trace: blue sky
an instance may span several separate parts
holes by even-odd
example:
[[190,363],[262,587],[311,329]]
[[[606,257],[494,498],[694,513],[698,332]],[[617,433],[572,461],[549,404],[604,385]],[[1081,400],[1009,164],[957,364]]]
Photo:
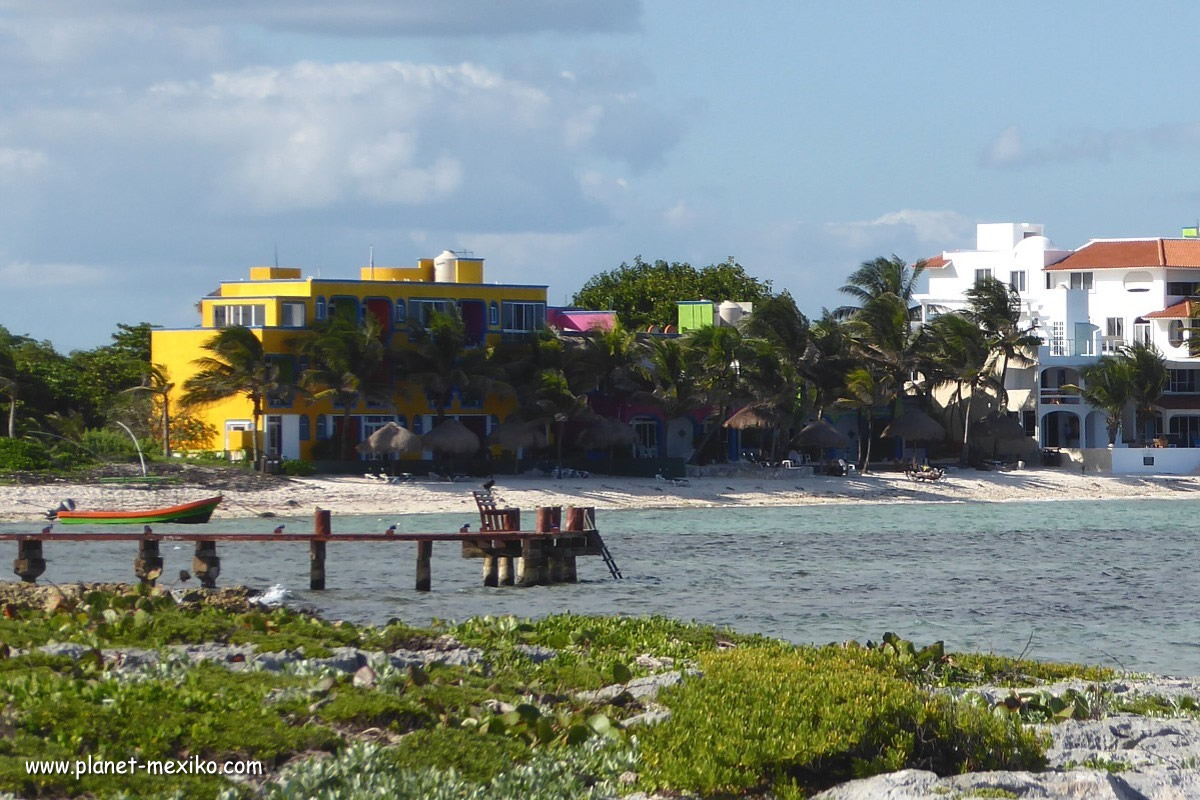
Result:
[[192,326],[196,298],[274,257],[309,274],[355,276],[373,244],[377,264],[406,265],[451,247],[486,257],[489,279],[550,284],[551,302],[562,302],[591,275],[642,255],[705,265],[733,256],[751,272],[791,292],[810,315],[840,303],[835,289],[861,260],[893,252],[910,261],[973,242],[975,222],[1041,221],[1058,245],[1075,248],[1091,237],[1175,235],[1200,215],[1196,160],[1200,126],[1190,95],[1198,59],[1189,4],[1043,3],[864,3],[487,0],[258,0],[0,0],[0,324],[69,349],[103,344],[118,322]]

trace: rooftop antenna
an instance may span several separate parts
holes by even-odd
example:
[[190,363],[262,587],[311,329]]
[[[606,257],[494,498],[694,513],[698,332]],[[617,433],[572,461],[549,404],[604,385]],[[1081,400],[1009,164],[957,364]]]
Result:
[[278,251],[277,240],[274,244],[274,265],[277,269],[279,265],[278,255]]
[[373,244],[369,246],[369,262],[371,279],[374,280],[374,265]]

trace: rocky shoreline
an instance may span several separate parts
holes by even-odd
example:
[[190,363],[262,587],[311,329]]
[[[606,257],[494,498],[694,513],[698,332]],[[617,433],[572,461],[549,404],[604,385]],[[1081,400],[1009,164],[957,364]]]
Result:
[[[925,770],[906,769],[845,782],[813,796],[827,800],[943,800],[948,797],[1095,798],[1118,800],[1170,800],[1200,795],[1200,678],[1130,675],[1095,681],[1070,679],[1019,689],[989,684],[933,690],[966,707],[1002,710],[1037,704],[1056,712],[1061,721],[1028,725],[1047,739],[1044,770],[983,771],[943,776]],[[486,676],[514,658],[530,667],[573,662],[581,642],[596,634],[585,630],[562,640],[569,646],[516,642],[499,651],[444,635],[392,640],[401,644],[385,647],[335,646],[316,656],[302,648],[275,649],[255,643],[220,641],[179,643],[156,646],[92,645],[76,641],[50,641],[23,648],[10,645],[1,657],[10,659],[26,656],[79,663],[94,659],[101,673],[119,682],[151,680],[182,674],[203,664],[220,666],[232,673],[307,676],[322,681],[300,692],[314,714],[337,694],[339,685],[364,690],[420,685],[428,671],[446,667]],[[661,691],[707,680],[694,661],[646,650],[613,671],[611,680],[596,688],[574,691],[567,697],[491,698],[479,705],[492,727],[521,724],[528,709],[567,702],[578,714],[611,715],[614,730],[647,731],[672,719],[671,701],[660,702]],[[21,613],[85,613],[87,601],[116,592],[146,598],[146,594],[118,584],[77,584],[58,586],[0,585],[0,605],[8,619]],[[262,597],[240,586],[218,590],[179,590],[170,594],[178,608],[246,616],[271,612],[261,604]],[[607,795],[586,794],[590,797],[677,798],[692,795],[636,792],[637,773],[626,770]],[[391,747],[403,742],[405,737],[374,726],[363,731]],[[299,688],[278,688],[266,696],[267,705],[296,698]],[[1086,713],[1074,713],[1072,704],[1085,704]],[[738,644],[719,640],[717,650]],[[167,602],[161,590],[153,596]]]

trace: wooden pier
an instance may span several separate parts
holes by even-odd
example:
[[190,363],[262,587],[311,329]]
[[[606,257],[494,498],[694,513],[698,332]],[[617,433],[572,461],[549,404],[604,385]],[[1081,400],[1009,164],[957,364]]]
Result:
[[148,525],[142,533],[0,533],[0,541],[16,541],[19,549],[12,569],[23,581],[33,583],[45,572],[44,543],[93,542],[138,542],[133,574],[142,582],[153,585],[163,572],[163,561],[158,544],[163,541],[195,542],[191,571],[204,587],[215,588],[221,564],[217,543],[272,542],[308,542],[310,555],[310,590],[326,589],[327,545],[341,542],[416,543],[415,588],[419,591],[431,591],[433,545],[437,542],[460,543],[462,558],[481,558],[483,586],[527,586],[577,582],[576,558],[588,556],[600,556],[614,578],[622,577],[595,525],[594,508],[576,508],[546,507],[537,509],[535,529],[530,531],[519,530],[519,510],[493,508],[484,500],[480,502],[481,530],[477,532],[435,533],[332,533],[331,511],[317,508],[315,512],[313,533],[154,533]]

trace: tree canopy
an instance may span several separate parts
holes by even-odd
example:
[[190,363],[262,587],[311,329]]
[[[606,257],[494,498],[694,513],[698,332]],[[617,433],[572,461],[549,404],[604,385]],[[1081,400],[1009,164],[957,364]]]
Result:
[[674,324],[677,318],[676,303],[685,300],[737,301],[764,302],[773,295],[770,281],[762,281],[747,274],[744,268],[731,257],[724,262],[697,269],[688,263],[659,260],[649,264],[638,255],[632,264],[622,263],[618,268],[595,275],[571,298],[574,306],[594,310],[616,310],[619,321],[629,330],[644,330],[647,326]]

